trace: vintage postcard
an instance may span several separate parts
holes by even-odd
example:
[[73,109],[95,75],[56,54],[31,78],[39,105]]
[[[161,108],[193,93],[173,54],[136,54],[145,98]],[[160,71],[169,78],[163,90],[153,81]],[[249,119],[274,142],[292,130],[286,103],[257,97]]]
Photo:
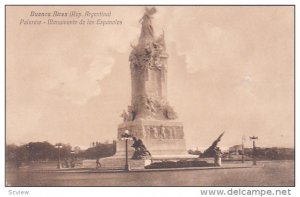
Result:
[[[27,186],[50,187],[63,186],[81,187],[92,186],[190,186],[196,187],[211,186],[228,186],[232,187],[255,186],[295,186],[295,6],[291,5],[273,6],[216,6],[171,6],[154,6],[24,5],[5,5],[5,38],[6,114],[5,187]],[[235,195],[252,195],[251,191],[239,191]],[[288,195],[288,189],[281,189],[276,195]]]

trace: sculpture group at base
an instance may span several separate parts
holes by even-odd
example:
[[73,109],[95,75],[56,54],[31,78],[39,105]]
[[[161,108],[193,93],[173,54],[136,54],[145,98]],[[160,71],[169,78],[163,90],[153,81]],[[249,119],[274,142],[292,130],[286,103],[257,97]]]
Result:
[[133,142],[132,146],[135,150],[133,155],[132,158],[132,159],[136,160],[140,159],[144,159],[150,157],[151,155],[151,153],[149,152],[141,139],[137,139],[136,137],[133,137],[134,144]]
[[198,156],[203,158],[206,157],[215,157],[216,155],[220,155],[222,154],[220,148],[217,146],[225,132],[223,132],[212,144],[212,145],[201,154]]
[[222,153],[221,149],[217,146],[225,132],[223,132],[212,144],[209,148],[205,150],[202,154],[200,152],[199,158],[214,157],[214,164],[215,166],[219,166],[223,165],[221,163],[221,158],[223,153]]

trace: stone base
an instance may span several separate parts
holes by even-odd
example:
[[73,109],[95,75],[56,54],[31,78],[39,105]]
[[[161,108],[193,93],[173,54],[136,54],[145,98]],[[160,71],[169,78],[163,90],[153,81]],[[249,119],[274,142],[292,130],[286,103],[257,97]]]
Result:
[[[173,121],[165,120],[154,120],[138,119],[134,121],[124,122],[118,126],[118,138],[116,152],[115,156],[100,159],[101,168],[106,169],[124,169],[125,163],[125,141],[121,140],[121,135],[124,134],[125,130],[128,130],[132,136],[136,137],[142,140],[144,144],[151,154],[151,160],[173,160],[190,159],[196,158],[195,156],[187,154],[182,123]],[[129,166],[133,169],[144,169],[145,166],[150,164],[152,161],[147,159],[139,160],[131,160],[135,149],[131,147],[134,141],[128,141],[128,150]]]
[[[99,168],[104,169],[125,169],[125,159],[124,157],[116,156],[111,156],[113,157],[109,157],[100,159],[101,167]],[[146,165],[150,165],[151,164],[151,160],[147,159],[135,160],[128,159],[129,168],[132,169],[144,169]]]
[[[142,140],[146,147],[152,155],[186,155],[187,153],[184,136],[183,128],[183,124],[180,122],[171,121],[167,120],[151,120],[140,119],[133,121],[125,122],[119,125],[118,128],[117,155],[125,155],[125,143],[121,139],[121,135],[127,130],[135,137]],[[131,148],[132,142],[131,140],[128,144],[129,148],[129,152],[135,151]]]
[[183,155],[153,155],[151,158],[152,162],[157,161],[171,161],[188,160],[197,159],[198,161],[199,157],[198,155],[185,154],[181,154]]
[[214,163],[214,158],[212,157],[209,157],[205,158],[198,158],[197,161],[206,161],[207,163],[214,164],[215,162]]
[[[129,159],[128,161],[130,169],[135,170],[140,169],[138,170],[145,169],[145,166],[149,165],[152,163],[154,163],[168,161],[191,160],[204,161],[208,162],[206,163],[214,164],[214,158],[200,158],[196,155],[158,155],[160,156],[155,156],[150,159],[137,160],[133,160]],[[100,159],[101,167],[98,168],[100,169],[116,169],[120,170],[121,169],[125,169],[125,157],[117,156],[111,156],[113,157],[109,157]],[[96,168],[96,160],[85,160],[84,159],[82,168]]]

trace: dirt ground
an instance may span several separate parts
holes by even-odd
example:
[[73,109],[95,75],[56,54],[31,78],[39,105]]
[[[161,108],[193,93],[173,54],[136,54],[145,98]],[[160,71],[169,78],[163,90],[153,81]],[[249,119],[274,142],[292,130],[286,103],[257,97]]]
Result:
[[[6,185],[9,186],[294,186],[294,161],[270,161],[266,162],[258,162],[258,164],[264,164],[264,167],[258,168],[247,168],[225,169],[195,170],[162,171],[154,172],[132,172],[126,173],[122,172],[108,173],[81,173],[71,172],[67,173],[57,172],[33,172],[27,169],[17,169],[7,168],[6,175]],[[34,166],[30,169],[38,167]]]

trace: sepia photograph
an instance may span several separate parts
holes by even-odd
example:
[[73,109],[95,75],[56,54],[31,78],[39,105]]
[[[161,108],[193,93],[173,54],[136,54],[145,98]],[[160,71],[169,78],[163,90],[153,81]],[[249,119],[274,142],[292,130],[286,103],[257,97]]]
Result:
[[295,187],[295,5],[134,5],[5,5],[5,187],[177,187]]

